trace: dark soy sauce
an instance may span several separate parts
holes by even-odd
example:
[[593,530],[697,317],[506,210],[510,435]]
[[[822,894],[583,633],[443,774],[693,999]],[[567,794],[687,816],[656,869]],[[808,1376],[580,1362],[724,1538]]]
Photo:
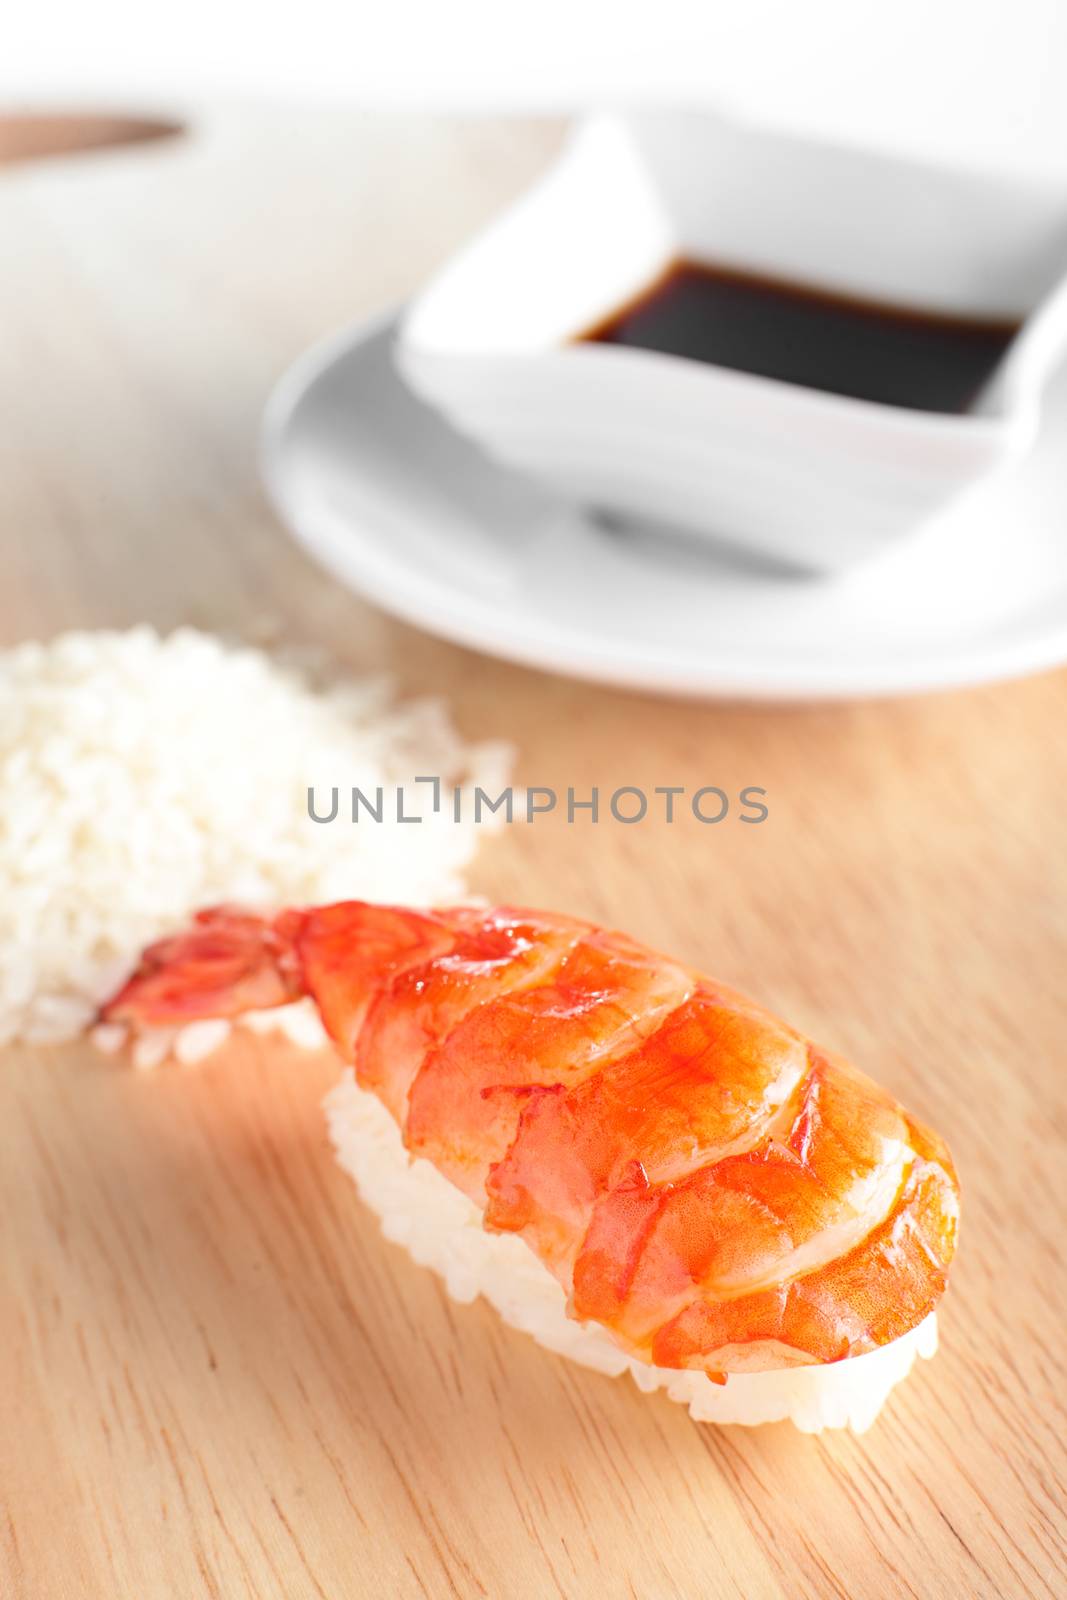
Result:
[[852,397],[924,411],[962,413],[969,409],[1020,328],[1017,322],[958,317],[869,301],[728,269],[681,260],[671,265],[649,288],[580,337],[585,341],[643,348]]

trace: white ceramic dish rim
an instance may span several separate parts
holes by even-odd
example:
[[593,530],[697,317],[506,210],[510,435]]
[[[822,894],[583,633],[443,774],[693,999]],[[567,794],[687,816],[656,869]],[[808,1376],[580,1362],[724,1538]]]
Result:
[[347,586],[413,627],[474,650],[564,677],[576,677],[610,686],[686,698],[747,700],[777,703],[885,698],[963,688],[1026,676],[1067,662],[1067,609],[1040,632],[985,638],[974,652],[960,651],[951,664],[931,651],[877,661],[844,680],[823,662],[798,665],[771,657],[739,668],[729,654],[711,649],[698,665],[645,646],[636,658],[617,657],[582,635],[539,619],[534,633],[524,634],[513,617],[503,616],[495,598],[452,589],[445,597],[438,582],[391,558],[389,541],[363,539],[356,547],[348,529],[349,551],[338,555],[337,528],[305,517],[293,501],[281,467],[287,433],[303,401],[326,374],[398,319],[398,308],[357,322],[313,345],[280,377],[265,407],[260,438],[260,468],[268,496],[283,522],[318,563]]
[[[459,393],[468,380],[477,386],[520,380],[534,368],[549,365],[563,378],[583,370],[633,382],[656,375],[673,384],[684,381],[694,395],[706,384],[741,390],[831,420],[862,417],[883,428],[1008,443],[1004,435],[1027,434],[1035,427],[1044,380],[1067,342],[1067,253],[1059,281],[1024,316],[1021,327],[988,387],[980,408],[963,414],[928,412],[814,389],[802,385],[652,351],[580,342],[580,327],[561,334],[559,341],[531,349],[519,347],[469,348],[448,333],[447,301],[451,286],[490,239],[516,222],[528,226],[544,197],[569,180],[571,170],[582,158],[584,141],[606,122],[626,122],[627,112],[596,114],[577,123],[549,169],[471,239],[412,299],[401,321],[399,340],[401,368],[410,360],[412,371],[438,372]],[[931,174],[942,180],[984,181],[943,164],[926,164],[873,152],[854,152],[878,166]],[[1047,180],[1026,184],[1027,193],[1051,206],[1062,206],[1067,224],[1067,193]],[[734,117],[712,119],[787,142],[788,137],[768,125]],[[797,138],[797,145],[832,155],[847,150],[842,141]],[[984,180],[992,193],[1020,186],[992,173]],[[679,115],[701,115],[681,108]]]
[[[991,446],[1012,451],[1026,447],[1038,425],[1040,406],[1031,392],[1016,409],[1002,416],[924,412],[812,389],[755,374],[702,365],[682,358],[617,346],[588,345],[524,355],[441,357],[408,351],[398,353],[398,367],[406,378],[409,363],[418,363],[421,377],[436,370],[447,374],[448,401],[440,406],[459,426],[466,417],[498,416],[514,427],[621,436],[629,430],[631,446],[638,444],[641,428],[629,415],[620,428],[614,413],[594,419],[584,406],[573,423],[548,391],[569,389],[574,398],[573,376],[591,379],[591,389],[616,390],[620,373],[651,391],[655,375],[669,373],[671,392],[656,386],[655,420],[671,419],[666,449],[683,440],[689,426],[698,440],[702,437],[702,413],[686,401],[701,402],[714,385],[734,402],[773,403],[781,419],[802,410],[805,417],[820,416],[840,430],[841,448],[847,448],[849,436],[884,439],[891,446],[894,436],[914,435],[917,430],[942,442],[977,452]],[[647,448],[655,452],[665,448],[661,428],[649,427]]]
[[[542,351],[463,354],[428,352],[410,344],[400,358],[401,369],[419,379],[438,374],[447,381],[448,407],[461,414],[467,392],[480,404],[498,402],[535,413],[544,399],[532,400],[527,382],[531,374],[541,383],[558,376],[558,392],[565,392],[576,376],[595,380],[599,390],[615,391],[619,379],[644,387],[665,378],[683,399],[682,384],[690,388],[695,400],[707,394],[711,385],[735,397],[743,393],[754,401],[770,401],[783,412],[802,411],[805,416],[854,427],[875,424],[882,436],[922,433],[942,440],[994,445],[999,448],[1025,442],[1039,422],[1040,386],[1029,381],[1007,387],[1005,411],[990,415],[977,412],[957,413],[924,411],[816,389],[744,371],[700,363],[656,351],[580,342]],[[649,439],[657,439],[659,429],[649,428]]]

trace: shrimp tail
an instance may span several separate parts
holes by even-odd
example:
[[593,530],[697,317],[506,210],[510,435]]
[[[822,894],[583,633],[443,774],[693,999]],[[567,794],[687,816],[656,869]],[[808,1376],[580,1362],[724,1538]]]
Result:
[[270,917],[225,904],[199,912],[187,929],[147,947],[134,974],[100,1010],[100,1020],[142,1027],[179,1026],[197,1019],[240,1017],[243,1013],[279,1007],[310,995],[326,1028],[345,1059],[351,1060],[366,1011],[376,994],[408,966],[429,960],[452,941],[439,924],[411,911],[352,900],[307,910],[287,910]]
[[200,911],[189,928],[147,947],[134,974],[100,1010],[101,1021],[150,1026],[173,1026],[200,1019],[235,1017],[246,1011],[278,1007],[301,997],[307,991],[296,945],[303,913],[287,911],[272,919],[225,905]]

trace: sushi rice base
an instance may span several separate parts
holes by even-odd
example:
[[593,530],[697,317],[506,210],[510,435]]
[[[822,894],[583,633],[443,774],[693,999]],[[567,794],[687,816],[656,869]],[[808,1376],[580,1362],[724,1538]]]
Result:
[[486,1232],[479,1208],[424,1158],[412,1158],[403,1145],[399,1128],[376,1096],[359,1088],[350,1068],[323,1103],[338,1163],[354,1180],[362,1200],[378,1215],[384,1237],[403,1246],[417,1263],[441,1275],[452,1299],[465,1304],[483,1295],[509,1325],[532,1335],[545,1348],[609,1376],[628,1372],[643,1393],[664,1390],[671,1400],[687,1405],[695,1421],[752,1425],[789,1419],[804,1433],[845,1426],[860,1434],[872,1425],[893,1387],[908,1374],[917,1355],[932,1357],[938,1345],[934,1312],[909,1333],[876,1351],[828,1365],[802,1365],[764,1372],[731,1374],[725,1386],[712,1383],[703,1372],[658,1368],[625,1355],[598,1324],[580,1323],[567,1316],[563,1288],[518,1235]]

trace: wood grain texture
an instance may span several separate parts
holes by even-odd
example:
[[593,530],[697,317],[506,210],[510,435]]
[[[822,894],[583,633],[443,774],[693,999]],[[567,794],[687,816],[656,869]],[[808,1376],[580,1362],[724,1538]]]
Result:
[[761,784],[770,797],[765,825],[518,823],[484,850],[475,878],[486,893],[604,919],[746,988],[874,1074],[951,1139],[965,1187],[962,1252],[942,1317],[942,1354],[908,1381],[865,1437],[697,1427],[675,1406],[547,1356],[480,1306],[458,1307],[378,1231],[329,1157],[318,1103],[334,1063],[247,1041],[195,1073],[128,1074],[84,1049],[7,1052],[0,1071],[0,1231],[6,1377],[0,1400],[0,1593],[12,1600],[359,1599],[363,1596],[754,1600],[1065,1596],[1065,1036],[1067,675],[917,702],[780,710],[678,705],[576,685],[481,659],[398,626],[337,590],[293,549],[266,509],[254,472],[256,420],[273,377],[314,337],[403,293],[551,153],[558,129],[296,114],[207,118],[188,142],[12,171],[0,181],[0,293],[7,314],[0,377],[0,641],[81,625],[190,622],[227,632],[323,644],[352,669],[388,665],[406,689],[446,693],[466,735],[514,738],[524,781],[550,785]]

